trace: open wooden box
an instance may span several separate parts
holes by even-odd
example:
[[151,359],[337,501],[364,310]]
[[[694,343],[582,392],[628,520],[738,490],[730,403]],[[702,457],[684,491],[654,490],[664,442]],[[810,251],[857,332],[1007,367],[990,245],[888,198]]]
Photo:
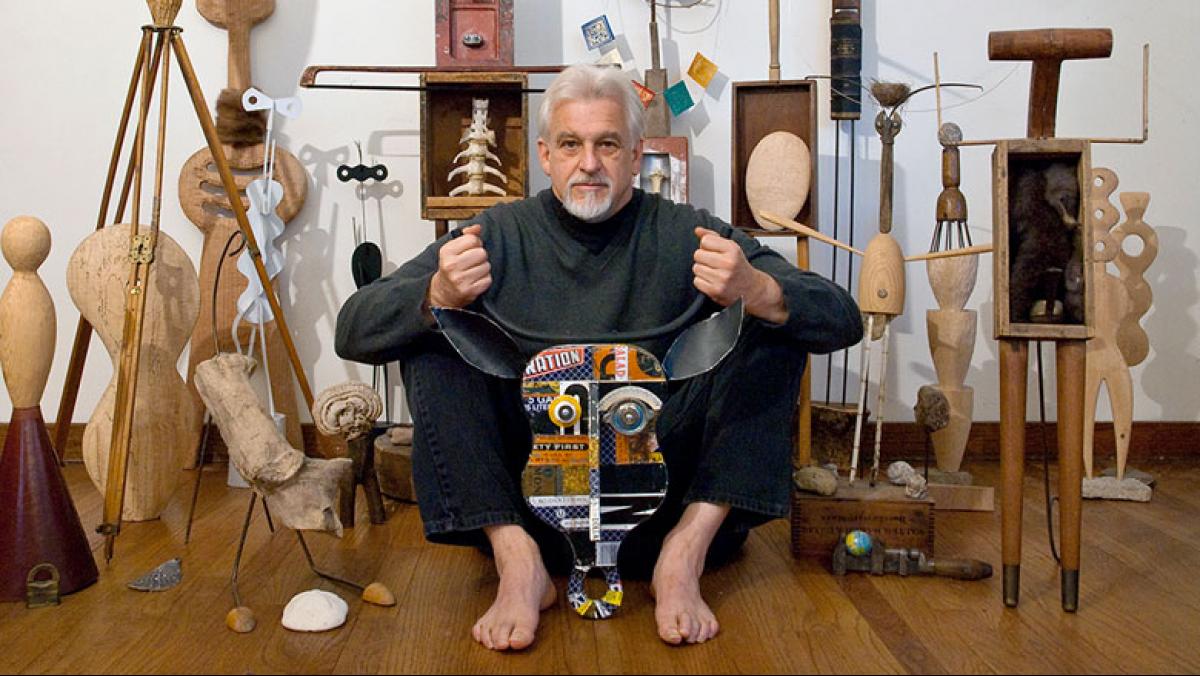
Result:
[[[1093,215],[1088,207],[1091,175],[1090,142],[1085,139],[1022,139],[999,141],[993,154],[994,338],[1058,340],[1082,340],[1092,337],[1094,317],[1093,306],[1091,253],[1093,245],[1092,227]],[[1052,163],[1065,163],[1073,166],[1080,196],[1077,219],[1079,226],[1079,245],[1074,249],[1073,260],[1080,265],[1083,283],[1082,296],[1083,321],[1072,321],[1065,317],[1062,323],[1034,323],[1026,317],[1013,317],[1011,309],[1011,294],[1016,292],[1021,282],[1013,278],[1013,264],[1020,242],[1014,215],[1014,203],[1021,175],[1025,172],[1043,170]]]
[[677,203],[684,204],[688,203],[688,137],[673,136],[671,137],[649,137],[643,139],[643,159],[635,180],[635,185],[648,192],[652,191],[652,176],[657,172],[662,176],[661,193],[663,197]]
[[[469,219],[495,204],[520,200],[526,196],[528,181],[528,118],[526,88],[527,76],[522,73],[455,72],[428,72],[421,75],[421,120],[422,218],[436,221]],[[505,196],[488,195],[449,197],[450,191],[462,183],[461,174],[452,181],[446,177],[455,168],[454,157],[465,147],[459,142],[472,121],[472,101],[476,98],[488,99],[489,127],[496,135],[496,147],[490,149],[501,159],[499,169],[508,179]],[[494,176],[488,182],[497,184]]]
[[817,230],[818,200],[818,122],[817,85],[814,80],[782,80],[772,81],[733,82],[732,181],[731,214],[733,225],[763,234],[795,235],[789,231],[761,231],[752,214],[745,190],[745,177],[751,154],[764,137],[775,131],[785,131],[796,135],[808,145],[811,159],[811,176],[808,199],[794,220]]

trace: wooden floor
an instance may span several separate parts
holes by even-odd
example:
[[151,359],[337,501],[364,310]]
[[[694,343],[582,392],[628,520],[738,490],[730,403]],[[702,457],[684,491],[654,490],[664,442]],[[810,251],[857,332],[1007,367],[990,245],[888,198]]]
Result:
[[[351,614],[344,628],[315,636],[290,633],[278,624],[283,606],[294,593],[313,587],[337,589],[309,574],[292,532],[269,533],[260,517],[253,526],[242,573],[244,602],[258,614],[259,627],[242,636],[226,630],[223,617],[231,606],[229,576],[247,493],[223,487],[224,466],[207,470],[191,544],[182,545],[188,489],[182,490],[161,521],[127,525],[117,542],[117,556],[96,585],[69,597],[57,608],[28,610],[16,603],[0,604],[0,672],[243,673],[773,673],[786,672],[971,673],[1016,672],[1059,673],[1200,672],[1200,466],[1144,467],[1160,479],[1150,504],[1088,502],[1085,506],[1081,610],[1072,616],[1060,610],[1058,575],[1046,543],[1040,475],[1027,476],[1022,604],[1015,610],[1002,607],[999,577],[973,583],[921,578],[832,577],[819,563],[791,559],[788,523],[778,520],[753,533],[740,560],[705,576],[703,587],[723,627],[719,636],[705,645],[671,648],[657,640],[646,583],[628,582],[623,610],[610,621],[586,621],[575,616],[563,598],[543,615],[537,643],[524,653],[497,655],[475,645],[468,635],[473,621],[488,607],[497,582],[490,560],[473,550],[425,543],[415,506],[395,506],[386,526],[360,525],[339,542],[326,536],[310,537],[319,564],[358,580],[381,580],[397,594],[399,605],[388,609],[365,606],[347,591]],[[978,557],[999,567],[998,514],[938,513],[937,555]],[[183,558],[184,582],[171,591],[149,594],[127,590],[124,583],[174,556]],[[76,464],[66,472],[87,530],[98,522],[102,499]],[[973,468],[984,480],[996,476],[994,464]]]

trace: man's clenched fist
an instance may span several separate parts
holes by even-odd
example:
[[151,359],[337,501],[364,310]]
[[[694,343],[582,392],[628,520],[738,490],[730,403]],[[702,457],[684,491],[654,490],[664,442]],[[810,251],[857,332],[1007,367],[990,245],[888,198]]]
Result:
[[739,298],[743,299],[748,314],[776,323],[783,323],[787,318],[788,314],[779,285],[773,278],[752,266],[737,243],[708,228],[696,227],[694,231],[699,240],[699,246],[694,254],[694,287],[723,307],[731,305]]
[[492,282],[491,267],[480,237],[482,225],[474,224],[463,229],[460,236],[449,241],[439,251],[438,270],[431,279],[428,292],[429,306],[434,307],[461,308],[467,306],[488,289]]

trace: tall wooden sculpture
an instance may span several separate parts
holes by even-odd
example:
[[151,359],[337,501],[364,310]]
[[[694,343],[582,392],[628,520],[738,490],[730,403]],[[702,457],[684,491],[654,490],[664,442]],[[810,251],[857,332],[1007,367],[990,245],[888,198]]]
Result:
[[[218,268],[218,261],[228,238],[239,229],[221,185],[210,150],[206,146],[192,155],[181,168],[178,183],[179,200],[185,215],[205,234],[199,269],[201,289],[199,318],[191,335],[188,363],[188,383],[192,384],[196,365],[216,354],[218,349],[230,352],[235,348],[230,334],[239,310],[238,300],[252,283],[233,264]],[[242,107],[243,92],[252,86],[250,30],[273,14],[276,0],[197,0],[197,9],[207,21],[228,31],[228,82],[217,103],[217,129],[230,165],[239,172],[233,175],[244,201],[248,184],[257,179],[268,157],[263,141],[265,128],[256,114],[248,114]],[[299,160],[283,147],[273,153],[275,164],[274,179],[283,186],[282,197],[274,211],[286,225],[302,210],[308,190],[308,175]],[[295,447],[303,448],[297,399],[291,373],[283,367],[270,372],[270,388],[274,405],[285,418],[288,441]],[[288,355],[275,320],[265,322],[266,350],[272,364],[284,364]],[[197,426],[204,412],[203,402],[194,394]],[[213,293],[215,284],[215,334],[220,345],[214,344]],[[249,338],[250,329],[242,326],[242,332]],[[261,242],[265,250],[271,243]]]
[[0,247],[14,274],[0,297],[0,365],[14,409],[0,461],[0,555],[0,601],[25,600],[31,569],[48,563],[53,567],[59,593],[66,594],[85,588],[97,580],[99,574],[86,537],[59,467],[39,408],[52,363],[56,331],[56,317],[51,296],[36,271],[50,251],[50,233],[44,223],[33,217],[21,216],[7,222],[0,237]]
[[1143,75],[1143,133],[1141,139],[1054,139],[1059,76],[1063,60],[1108,57],[1113,47],[1111,29],[1042,29],[990,33],[988,50],[992,60],[1031,60],[1033,64],[1026,139],[963,142],[958,145],[995,145],[993,164],[995,335],[1000,344],[1000,445],[1001,449],[1003,602],[1013,608],[1019,601],[1024,444],[1029,340],[1049,340],[1056,344],[1061,558],[1061,601],[1063,609],[1072,613],[1078,608],[1082,492],[1081,488],[1086,384],[1085,356],[1096,326],[1093,238],[1096,218],[1088,200],[1094,180],[1091,165],[1092,142],[1142,143],[1148,135],[1147,70]]
[[[1107,169],[1094,169],[1089,209],[1095,215],[1094,236],[1097,245],[1092,264],[1095,289],[1095,313],[1096,335],[1087,348],[1086,394],[1083,451],[1084,474],[1093,479],[1093,456],[1095,416],[1100,387],[1106,384],[1113,417],[1117,479],[1124,478],[1132,428],[1133,408],[1132,380],[1129,368],[1143,362],[1149,351],[1149,338],[1139,323],[1152,304],[1152,291],[1143,276],[1158,254],[1157,233],[1142,219],[1151,197],[1146,192],[1122,192],[1119,197],[1126,220],[1118,226],[1120,214],[1110,200],[1119,183],[1116,173]],[[1142,251],[1136,255],[1129,254],[1122,245],[1130,236],[1142,240]],[[1120,276],[1111,274],[1107,269],[1108,262],[1115,263]]]
[[[965,308],[977,280],[978,257],[963,257],[932,259],[927,261],[927,274],[939,308],[926,311],[927,337],[940,391],[946,398],[951,412],[948,424],[930,435],[938,469],[944,472],[955,472],[959,470],[971,427],[973,410],[973,389],[965,385],[975,342],[978,317],[976,311]],[[960,188],[961,176],[960,152],[956,144],[962,140],[962,130],[955,124],[941,122],[940,70],[936,53],[934,60],[938,115],[938,141],[943,146],[941,170],[943,188],[936,201],[936,223],[930,248],[930,252],[945,251],[971,246],[966,199]]]
[[[157,518],[170,501],[181,479],[181,471],[196,446],[192,432],[199,423],[199,414],[194,410],[187,386],[175,368],[195,323],[201,296],[194,266],[180,245],[162,232],[152,250],[156,263],[145,285],[142,347],[138,370],[141,385],[134,400],[134,416],[130,428],[130,449],[126,479],[126,493],[121,518],[127,521],[143,521]],[[131,228],[129,224],[115,224],[92,233],[76,248],[68,263],[67,288],[82,317],[97,331],[113,363],[113,375],[86,425],[82,442],[82,453],[89,475],[99,491],[106,492],[111,455],[110,446],[118,404],[117,392],[123,348]]]

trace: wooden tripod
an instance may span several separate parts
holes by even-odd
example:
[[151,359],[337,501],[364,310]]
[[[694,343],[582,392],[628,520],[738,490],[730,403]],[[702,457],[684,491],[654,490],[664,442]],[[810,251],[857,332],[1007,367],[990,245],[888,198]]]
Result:
[[[96,530],[105,536],[105,559],[111,560],[123,509],[140,357],[147,286],[156,251],[159,227],[171,52],[175,54],[203,132],[250,255],[280,329],[293,370],[309,408],[313,404],[313,396],[281,308],[266,271],[243,204],[181,36],[182,29],[173,25],[182,0],[147,0],[155,23],[142,28],[143,33],[110,161],[96,229],[104,228],[121,149],[130,120],[135,93],[140,88],[139,114],[131,155],[114,222],[121,221],[132,183],[132,218],[129,274],[117,384],[116,406],[114,415],[102,522]],[[148,234],[140,232],[139,212],[146,126],[157,73],[161,72],[152,215]],[[64,448],[90,339],[91,327],[81,318],[78,326],[56,424],[55,445]]]

